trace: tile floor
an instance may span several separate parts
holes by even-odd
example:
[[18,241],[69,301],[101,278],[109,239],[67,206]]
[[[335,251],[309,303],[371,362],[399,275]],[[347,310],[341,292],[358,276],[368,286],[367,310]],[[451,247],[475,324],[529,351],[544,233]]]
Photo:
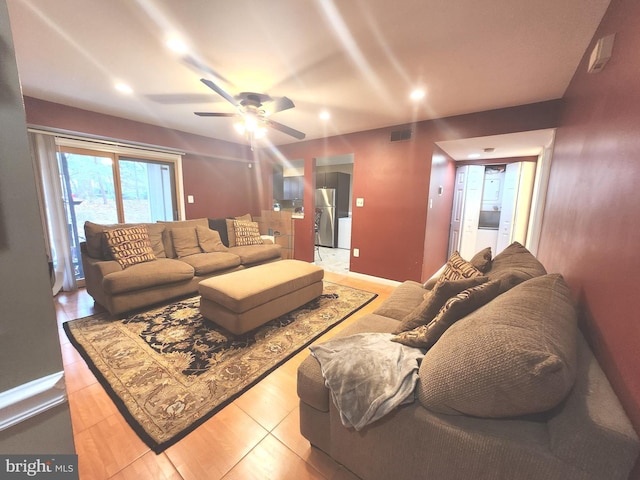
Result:
[[[55,299],[76,451],[79,456],[80,480],[94,480],[111,479],[117,480],[242,479],[296,479],[355,480],[355,476],[308,443],[299,433],[298,402],[296,391],[296,368],[307,355],[307,351],[301,352],[175,445],[157,455],[142,442],[129,426],[67,338],[61,326],[63,322],[95,313],[94,303],[83,288],[77,292],[59,294]],[[392,292],[392,286],[332,272],[327,269],[325,278],[330,281],[378,293],[378,298],[322,337],[319,341],[326,340],[362,315],[372,311]]]
[[327,271],[338,273],[345,273],[349,271],[350,259],[350,250],[346,249],[325,247],[319,247],[314,253],[315,264],[321,266]]

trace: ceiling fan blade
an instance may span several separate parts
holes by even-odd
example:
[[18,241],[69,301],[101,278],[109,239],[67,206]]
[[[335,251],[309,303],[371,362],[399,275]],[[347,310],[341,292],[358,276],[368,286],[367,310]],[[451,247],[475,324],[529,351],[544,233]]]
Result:
[[203,117],[235,117],[240,116],[239,114],[229,113],[206,112],[194,112],[194,114]]
[[271,113],[275,113],[295,107],[295,103],[287,97],[280,97],[275,99],[272,105]]
[[305,133],[299,131],[287,126],[269,119],[265,119],[265,124],[270,127],[301,140],[305,138]]
[[190,94],[185,93],[181,94],[148,94],[143,97],[156,103],[169,105],[178,104],[201,103],[211,103],[213,98],[215,98],[213,94],[206,93],[202,94]]
[[218,79],[227,84],[231,84],[231,82],[200,60],[193,55],[185,54],[181,58],[184,63],[188,65],[201,74],[205,74],[208,76],[212,76]]
[[233,105],[238,107],[239,105],[234,97],[228,93],[223,89],[210,80],[201,77],[201,82],[203,83],[220,95]]

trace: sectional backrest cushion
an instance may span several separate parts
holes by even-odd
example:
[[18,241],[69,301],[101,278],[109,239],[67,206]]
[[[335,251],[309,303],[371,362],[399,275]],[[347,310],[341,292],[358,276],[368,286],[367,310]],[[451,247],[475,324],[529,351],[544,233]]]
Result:
[[574,383],[577,364],[577,318],[575,306],[568,287],[560,274],[549,274],[528,280],[514,287],[451,326],[425,355],[419,370],[418,397],[423,406],[433,411],[449,414],[460,414],[491,418],[508,417],[544,412],[558,405],[568,394]]
[[166,229],[163,235],[163,240],[167,258],[178,258],[173,242],[173,237],[170,230],[181,228],[196,228],[198,225],[208,227],[208,218],[200,218],[198,219],[175,221],[158,221],[158,224],[164,225]]
[[547,273],[544,267],[535,257],[531,252],[518,242],[514,242],[493,258],[490,269],[486,274],[490,280],[501,280],[500,292],[503,293],[522,282],[531,278],[543,275]]

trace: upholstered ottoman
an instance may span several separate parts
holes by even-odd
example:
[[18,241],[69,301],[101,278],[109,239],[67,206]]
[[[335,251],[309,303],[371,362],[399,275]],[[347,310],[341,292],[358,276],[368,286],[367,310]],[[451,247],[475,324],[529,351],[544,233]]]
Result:
[[237,335],[244,333],[299,307],[321,295],[323,288],[324,269],[300,260],[282,260],[203,280],[199,284],[199,291],[201,295],[200,310],[203,316]]

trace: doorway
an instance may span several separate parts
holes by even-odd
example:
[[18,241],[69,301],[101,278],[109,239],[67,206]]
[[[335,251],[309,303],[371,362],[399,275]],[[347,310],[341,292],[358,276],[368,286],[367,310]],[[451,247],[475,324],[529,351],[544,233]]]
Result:
[[[535,255],[539,242],[552,156],[555,128],[517,133],[437,142],[437,144],[450,158],[457,165],[456,169],[449,241],[449,254],[458,249],[464,258],[470,257],[485,246],[491,246],[494,256],[515,240],[520,242]],[[460,167],[468,167],[464,171]]]
[[457,167],[454,200],[451,223],[449,249],[449,255],[457,250],[463,258],[470,258],[477,252],[489,246],[494,256],[515,241],[526,243],[535,177],[536,163],[531,161],[522,161],[505,164],[468,165]]

